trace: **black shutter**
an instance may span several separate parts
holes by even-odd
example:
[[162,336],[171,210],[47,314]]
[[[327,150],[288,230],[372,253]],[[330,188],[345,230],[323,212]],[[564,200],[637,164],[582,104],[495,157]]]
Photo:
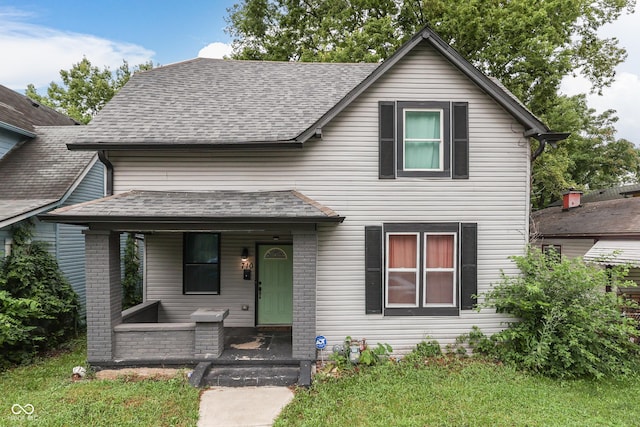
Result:
[[379,179],[395,179],[394,157],[395,147],[395,124],[394,120],[395,104],[393,101],[379,101]]
[[468,103],[462,102],[453,102],[452,144],[453,156],[453,164],[452,179],[469,179],[469,148],[468,115]]
[[473,309],[476,300],[473,296],[477,294],[477,224],[473,223],[461,223],[461,272],[460,276],[461,282],[461,309]]
[[365,229],[365,310],[366,314],[382,314],[382,297],[383,293],[382,272],[382,265],[383,261],[382,250],[382,226],[367,226]]

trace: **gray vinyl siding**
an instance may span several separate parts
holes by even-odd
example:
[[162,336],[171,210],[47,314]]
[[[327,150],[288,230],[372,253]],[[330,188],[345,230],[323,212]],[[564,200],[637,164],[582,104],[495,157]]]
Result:
[[544,245],[552,245],[561,246],[561,254],[569,258],[582,257],[586,254],[591,247],[595,244],[595,240],[593,238],[569,239],[554,238],[552,239],[540,239],[531,243],[540,249]]
[[9,131],[5,129],[0,129],[0,160],[9,151],[19,142],[27,138],[26,136],[18,134],[14,132]]
[[[86,227],[64,224],[57,224],[58,246],[56,255],[62,272],[78,295],[81,305],[81,313],[83,316],[86,304],[85,267],[85,240],[82,232]],[[67,206],[99,198],[104,195],[104,167],[102,163],[96,162],[75,189],[64,202],[62,206]]]
[[640,286],[640,268],[631,268],[628,275],[626,279],[629,280],[633,281],[638,285]]
[[[463,311],[456,317],[409,317],[365,314],[364,265],[364,226],[391,222],[474,222],[478,224],[478,291],[482,293],[499,280],[501,269],[510,274],[517,272],[508,256],[522,253],[528,239],[529,145],[521,126],[488,96],[429,47],[421,47],[408,55],[324,128],[322,139],[308,141],[302,150],[288,151],[189,153],[109,153],[115,169],[115,193],[135,189],[158,190],[239,190],[252,191],[294,189],[331,208],[347,219],[341,224],[323,224],[318,226],[317,290],[317,333],[326,336],[331,346],[348,336],[392,344],[396,352],[403,352],[428,336],[437,339],[443,344],[451,343],[475,324],[487,334],[502,329],[505,317],[489,310]],[[418,178],[378,179],[378,102],[387,100],[461,101],[469,103],[470,179]],[[249,283],[242,283],[239,261],[229,271],[223,267],[222,295],[207,298],[181,295],[181,248],[178,235],[160,234],[147,236],[147,299],[163,299],[162,321],[184,321],[184,315],[198,305],[205,304],[232,310],[226,325],[252,325],[251,313],[238,313],[237,306],[248,302],[253,309],[254,293]],[[252,248],[253,235],[242,235],[243,242],[223,238],[223,253],[238,258],[243,243]]]
[[[183,265],[183,233],[153,233],[145,236],[146,258],[146,300],[161,300],[158,322],[189,322],[191,314],[199,308],[207,307],[219,309],[229,309],[229,316],[224,320],[225,326],[236,327],[251,327],[255,325],[255,243],[272,240],[272,235],[222,233],[221,238],[220,266],[221,270],[221,289],[219,295],[183,295],[183,283],[182,279]],[[244,247],[249,248],[249,261],[254,263],[251,280],[243,280],[240,255]],[[242,305],[247,305],[250,310],[242,310]]]

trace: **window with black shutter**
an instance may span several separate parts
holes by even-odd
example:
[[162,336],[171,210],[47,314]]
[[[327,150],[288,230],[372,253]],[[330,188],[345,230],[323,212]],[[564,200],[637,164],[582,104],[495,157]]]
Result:
[[380,101],[379,106],[379,179],[393,179],[397,177],[450,177],[454,179],[468,179],[469,172],[468,102],[418,101]]
[[436,315],[441,316],[458,315],[460,311],[473,308],[477,291],[477,223],[389,223],[382,226],[365,227],[366,313],[382,313],[389,316],[424,315]]

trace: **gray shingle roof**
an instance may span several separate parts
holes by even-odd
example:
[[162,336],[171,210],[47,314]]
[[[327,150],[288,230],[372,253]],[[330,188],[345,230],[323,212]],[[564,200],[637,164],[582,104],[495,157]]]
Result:
[[607,236],[611,237],[630,236],[640,236],[640,197],[624,198],[586,203],[582,206],[565,211],[560,207],[551,207],[537,211],[532,214],[531,234],[547,237],[596,237]]
[[[6,219],[11,216],[29,211],[61,199],[85,170],[95,156],[94,152],[74,151],[67,150],[66,143],[75,137],[81,126],[43,126],[35,128],[38,137],[26,141],[3,157],[0,161],[0,203],[3,207],[0,211],[0,220]],[[17,212],[19,207],[23,208],[24,212]]]
[[298,63],[290,62],[241,61],[199,58],[135,74],[131,79],[79,135],[77,142],[92,142],[161,144],[202,143],[225,144],[232,143],[290,141],[308,128],[375,69],[379,64]]
[[96,222],[159,222],[163,223],[204,222],[303,222],[310,223],[328,221],[341,221],[345,219],[330,209],[293,190],[281,191],[251,192],[219,191],[206,192],[142,191],[136,190],[54,210],[41,217],[47,220],[77,224],[84,224]]
[[73,119],[50,108],[40,104],[4,86],[0,85],[0,122],[31,132],[35,132],[34,126],[42,125],[53,126],[73,125],[77,124]]

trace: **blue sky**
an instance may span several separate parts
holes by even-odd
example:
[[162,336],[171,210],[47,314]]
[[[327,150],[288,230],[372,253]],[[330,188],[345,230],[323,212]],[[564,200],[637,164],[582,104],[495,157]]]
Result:
[[[58,81],[60,69],[68,69],[85,56],[96,66],[116,69],[125,58],[131,66],[151,60],[155,64],[164,65],[201,56],[220,57],[230,52],[230,37],[224,32],[227,9],[240,0],[186,0],[180,1],[158,0],[0,0],[0,50],[2,57],[0,68],[0,83],[22,93],[29,82],[43,90],[53,81]],[[603,96],[592,95],[588,97],[589,105],[599,111],[611,108],[617,110],[620,120],[617,125],[618,137],[627,138],[640,146],[640,123],[636,105],[640,95],[640,43],[636,40],[640,23],[640,11],[630,16],[623,16],[615,23],[603,29],[601,33],[609,37],[617,37],[629,53],[628,60],[617,68],[617,80],[611,88],[606,89]],[[563,91],[568,94],[587,93],[590,85],[583,79],[567,78],[563,84]]]

